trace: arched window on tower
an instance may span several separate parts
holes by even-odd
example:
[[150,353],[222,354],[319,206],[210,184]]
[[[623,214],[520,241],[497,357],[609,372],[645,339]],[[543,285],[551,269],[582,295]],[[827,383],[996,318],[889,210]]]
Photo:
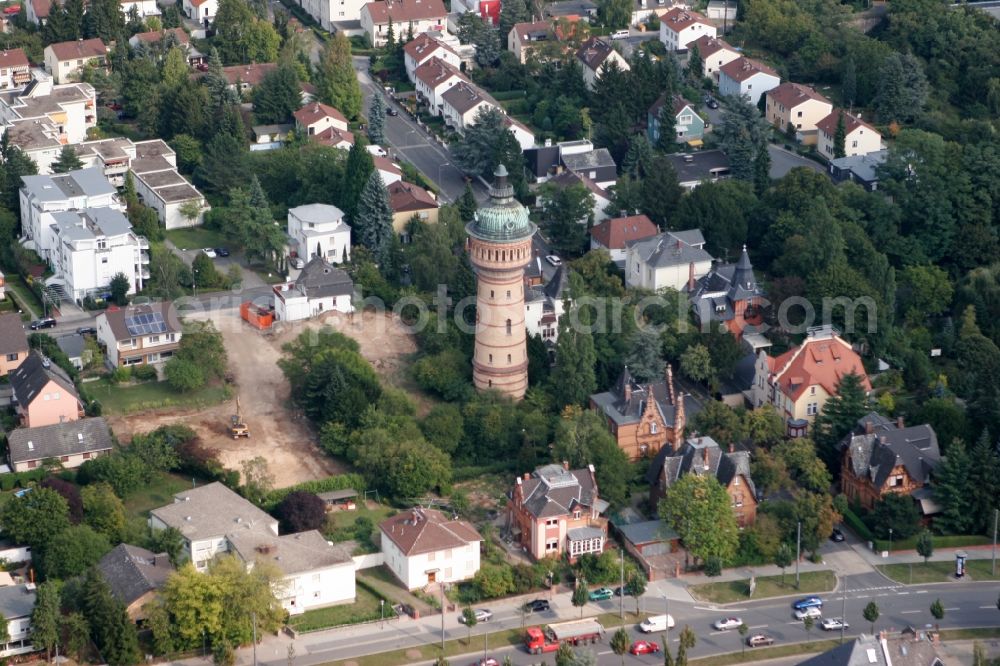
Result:
[[506,321],[506,333],[508,336],[512,335],[512,322],[509,318]]
[[488,355],[488,360],[491,365],[493,362],[493,355],[491,354]]
[[512,361],[512,357],[511,354],[508,354],[507,357],[507,362],[509,365]]

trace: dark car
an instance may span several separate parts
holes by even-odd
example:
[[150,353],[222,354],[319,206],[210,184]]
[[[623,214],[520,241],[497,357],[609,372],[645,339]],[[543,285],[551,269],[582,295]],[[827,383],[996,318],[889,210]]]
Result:
[[218,257],[226,257],[230,256],[230,252],[227,248],[219,247],[220,248],[215,248],[215,252]]
[[391,107],[387,109],[387,115],[392,116],[398,116],[399,112],[395,109]]
[[810,608],[816,608],[821,609],[823,605],[822,601],[819,597],[811,596],[795,601],[791,606],[796,610],[801,611]]
[[524,609],[529,612],[539,612],[548,611],[550,608],[550,604],[548,600],[542,599],[535,599],[525,604]]
[[837,542],[841,542],[845,541],[845,537],[842,531],[838,528],[834,528],[830,536],[830,540]]
[[718,101],[711,97],[706,97],[705,102],[706,106],[711,109],[718,109],[719,105]]
[[29,327],[31,330],[35,330],[51,328],[55,327],[57,324],[56,320],[52,318],[41,318],[43,319],[36,320],[30,323]]
[[97,333],[97,329],[95,327],[91,327],[83,327],[77,328],[76,333],[80,335],[94,335]]

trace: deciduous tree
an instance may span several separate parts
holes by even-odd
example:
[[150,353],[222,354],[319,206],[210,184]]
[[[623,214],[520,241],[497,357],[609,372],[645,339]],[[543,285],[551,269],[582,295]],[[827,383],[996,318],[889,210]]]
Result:
[[89,525],[77,525],[70,527],[52,537],[41,552],[39,567],[42,574],[48,579],[68,579],[79,575],[98,562],[112,547],[106,536],[95,531]]
[[285,497],[275,510],[275,515],[279,519],[282,532],[287,533],[300,532],[322,528],[326,522],[326,516],[325,503],[314,493],[303,491],[294,491]]
[[28,545],[37,551],[43,550],[53,537],[69,527],[68,508],[66,500],[54,490],[39,487],[18,497],[11,497],[0,511],[0,522],[3,526],[4,533],[16,543]]
[[317,68],[317,85],[321,102],[334,106],[349,119],[356,118],[361,110],[362,94],[352,62],[350,44],[346,36],[339,32],[328,40]]
[[724,561],[729,561],[735,555],[739,540],[736,522],[731,506],[731,500],[725,488],[712,476],[688,474],[670,485],[658,508],[660,517],[677,532],[686,547],[689,554],[697,560],[704,560],[710,557],[717,557]]

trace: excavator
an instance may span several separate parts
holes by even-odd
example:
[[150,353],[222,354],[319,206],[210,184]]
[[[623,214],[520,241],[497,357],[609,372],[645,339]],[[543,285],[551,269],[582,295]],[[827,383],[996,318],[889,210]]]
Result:
[[232,415],[229,427],[229,432],[233,439],[237,439],[241,437],[250,437],[250,430],[248,426],[242,418],[240,406],[239,398],[237,395],[236,402],[236,413]]

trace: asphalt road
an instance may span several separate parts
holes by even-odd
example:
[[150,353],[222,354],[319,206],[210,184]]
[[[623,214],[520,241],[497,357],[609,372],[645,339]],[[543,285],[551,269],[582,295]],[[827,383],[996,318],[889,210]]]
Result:
[[[462,196],[466,181],[460,169],[454,165],[452,156],[448,148],[442,145],[414,122],[401,107],[390,99],[379,85],[368,74],[369,58],[356,55],[353,60],[364,98],[363,104],[366,114],[374,94],[382,94],[388,106],[399,112],[395,117],[387,115],[385,125],[386,142],[393,158],[399,157],[414,165],[426,178],[438,186],[443,202],[450,203]],[[473,180],[473,188],[478,200],[486,200],[486,189],[479,182]]]
[[[928,608],[935,599],[940,599],[947,612],[939,625],[944,629],[1000,625],[996,602],[1000,585],[965,583],[913,586],[900,586],[874,572],[842,578],[842,587],[835,593],[823,594],[825,617],[845,617],[850,625],[847,636],[870,631],[872,626],[862,618],[862,610],[872,600],[879,606],[880,614],[876,629],[898,630],[908,626],[931,627],[935,622]],[[802,622],[794,619],[791,606],[794,597],[750,602],[724,607],[670,600],[668,609],[679,627],[689,626],[697,633],[697,644],[689,654],[696,657],[736,651],[741,648],[741,638],[736,630],[718,631],[711,626],[714,620],[737,615],[755,633],[762,632],[774,637],[777,644],[823,638],[838,638],[840,632],[824,632],[817,626],[807,633]],[[295,662],[301,666],[424,644],[433,644],[440,640],[436,616],[432,625],[405,619],[389,622],[380,630],[359,637],[357,630],[332,633],[327,640],[301,647]],[[494,608],[495,618],[472,629],[472,646],[487,646],[489,633],[522,627],[520,615],[515,608]],[[553,610],[528,616],[526,626],[577,618],[579,614],[564,594],[553,600]],[[488,650],[488,654],[498,659],[508,655],[517,666],[539,663],[543,658],[527,654],[522,646]],[[643,599],[643,612],[662,615],[665,603],[654,582]],[[467,631],[454,613],[445,617],[445,639],[466,639]],[[593,647],[600,664],[619,664],[621,658],[611,653],[607,638]],[[585,614],[618,612],[618,599],[588,604]],[[626,664],[662,664],[662,655],[626,656]],[[284,666],[286,657],[265,655],[261,662],[267,666]],[[645,639],[661,642],[661,635],[645,636],[631,627],[632,640]],[[672,650],[676,650],[676,627],[669,638]],[[450,660],[456,665],[471,662],[470,658]],[[626,609],[634,608],[634,600],[625,599]]]

